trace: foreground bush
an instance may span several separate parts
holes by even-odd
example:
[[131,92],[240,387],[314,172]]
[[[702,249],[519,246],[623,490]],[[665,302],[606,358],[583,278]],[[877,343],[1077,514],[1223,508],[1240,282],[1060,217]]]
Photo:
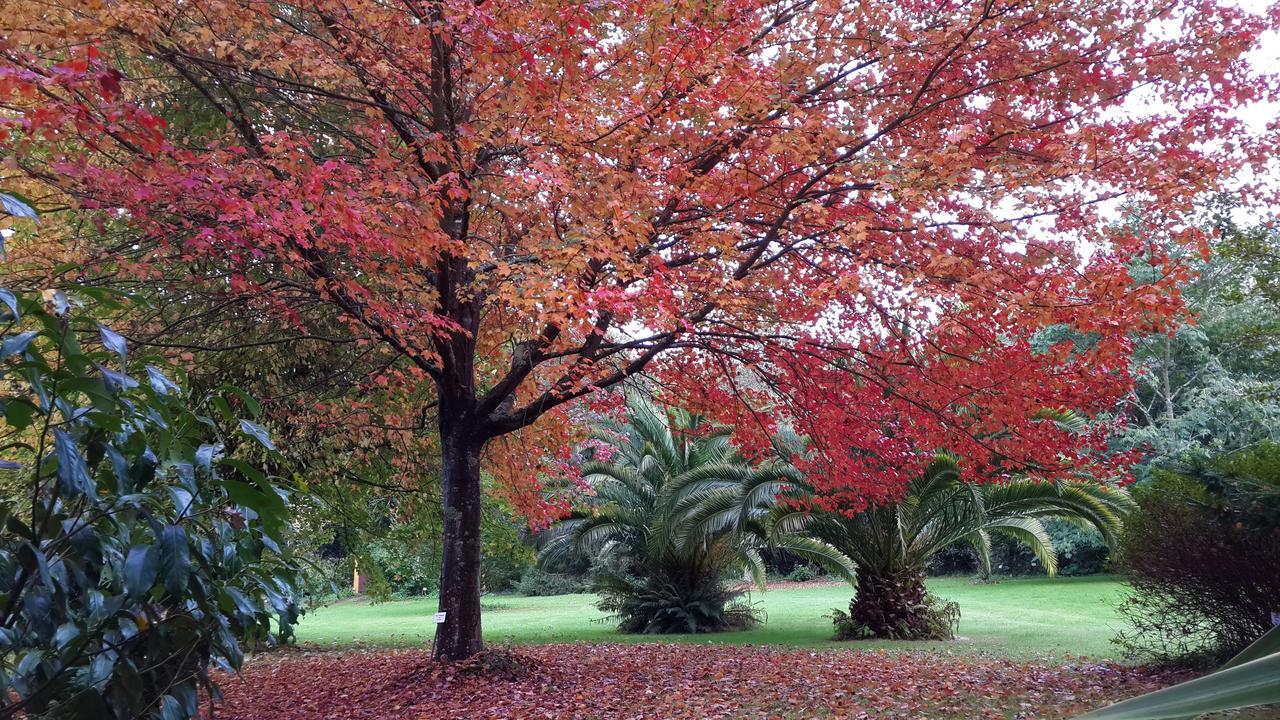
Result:
[[45,302],[0,290],[0,406],[6,419],[0,430],[0,478],[3,495],[0,544],[0,717],[115,718],[183,718],[197,715],[199,690],[216,693],[209,666],[236,669],[243,659],[242,643],[290,635],[298,614],[294,602],[297,571],[279,547],[286,509],[283,491],[250,464],[230,456],[229,446],[259,453],[272,445],[263,427],[231,414],[232,401],[253,412],[257,405],[234,389],[214,399],[204,417],[188,409],[180,388],[155,367],[128,363],[126,339],[77,311],[62,293],[48,293]]
[[1240,651],[1272,627],[1272,613],[1280,609],[1280,529],[1275,521],[1275,490],[1280,472],[1280,454],[1274,446],[1227,458],[1198,461],[1179,472],[1157,472],[1155,478],[1134,491],[1141,510],[1132,516],[1123,534],[1122,557],[1133,591],[1121,609],[1134,627],[1118,639],[1129,652],[1164,662],[1217,663]]

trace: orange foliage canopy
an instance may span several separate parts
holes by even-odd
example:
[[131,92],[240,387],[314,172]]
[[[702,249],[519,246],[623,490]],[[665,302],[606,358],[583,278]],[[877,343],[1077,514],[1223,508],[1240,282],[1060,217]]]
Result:
[[[846,507],[894,495],[926,451],[945,446],[965,455],[976,478],[1031,468],[1049,474],[1083,469],[1099,439],[1077,437],[1042,418],[1045,407],[1102,413],[1128,390],[1128,335],[1160,329],[1181,307],[1176,287],[1186,272],[1167,248],[1201,243],[1186,221],[1197,197],[1272,155],[1276,137],[1250,135],[1232,113],[1242,104],[1275,99],[1277,80],[1253,72],[1242,57],[1277,20],[1203,0],[1102,0],[1083,12],[1074,0],[955,2],[804,0],[374,0],[119,2],[60,0],[42,23],[7,20],[0,77],[5,148],[27,173],[73,195],[83,209],[131,219],[144,246],[191,264],[233,269],[225,293],[251,293],[276,320],[304,329],[312,321],[293,300],[303,295],[338,309],[351,330],[401,359],[395,381],[432,386],[444,445],[488,446],[513,498],[543,521],[548,511],[535,484],[572,424],[571,403],[641,372],[651,373],[680,400],[736,424],[745,443],[761,447],[778,423],[793,425],[813,439],[812,473]],[[1141,221],[1116,231],[1108,212],[1124,200],[1140,203]],[[560,420],[527,430],[549,412]]]

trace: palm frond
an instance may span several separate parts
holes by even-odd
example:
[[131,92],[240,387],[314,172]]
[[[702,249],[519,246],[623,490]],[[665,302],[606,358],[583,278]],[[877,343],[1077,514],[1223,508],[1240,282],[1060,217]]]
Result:
[[992,546],[990,534],[986,528],[982,528],[971,534],[967,540],[976,553],[981,573],[985,576],[990,574],[992,569]]
[[1026,517],[1013,517],[990,523],[985,529],[989,532],[999,533],[1011,538],[1027,546],[1037,558],[1048,575],[1056,575],[1058,567],[1056,550],[1042,523],[1038,519]]
[[[1060,482],[1021,478],[993,484],[968,483],[962,480],[958,458],[941,452],[919,476],[910,481],[905,497],[897,502],[869,509],[851,518],[818,509],[810,515],[794,512],[774,512],[770,517],[774,535],[803,534],[826,542],[865,569],[885,570],[915,568],[921,571],[931,556],[958,542],[973,546],[985,573],[990,570],[991,534],[999,533],[1028,546],[1049,573],[1056,572],[1057,556],[1042,521],[1056,518],[1099,531],[1109,544],[1115,542],[1125,515],[1134,505],[1126,491],[1094,482],[1076,480]],[[1054,414],[1058,420],[1074,422],[1069,415]]]
[[775,545],[777,549],[785,551],[797,557],[820,566],[852,584],[856,579],[856,566],[853,560],[833,546],[818,539],[796,535],[782,537]]

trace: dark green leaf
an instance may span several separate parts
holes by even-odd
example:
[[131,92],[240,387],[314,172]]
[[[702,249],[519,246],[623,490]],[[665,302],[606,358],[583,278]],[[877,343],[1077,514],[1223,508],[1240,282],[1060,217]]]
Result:
[[190,510],[193,499],[193,495],[188,489],[174,486],[170,486],[168,490],[174,505],[176,515],[180,518]]
[[265,492],[254,486],[235,480],[227,480],[224,485],[230,499],[236,504],[254,511],[267,523],[274,524],[282,520],[286,509],[283,501],[276,494]]
[[159,569],[159,553],[153,545],[131,547],[127,555],[124,566],[125,578],[125,588],[128,595],[135,598],[141,598],[147,594],[156,581]]
[[103,653],[99,654],[95,657],[90,670],[89,683],[100,689],[110,679],[115,663],[114,653]]
[[132,481],[134,490],[140,490],[146,487],[154,478],[158,464],[158,460],[150,448],[146,448],[135,460],[130,467],[129,474]]
[[246,478],[256,483],[260,484],[266,482],[266,476],[260,471],[242,460],[235,458],[227,458],[222,460],[220,464],[234,469]]
[[0,287],[0,301],[9,309],[11,318],[15,320],[20,319],[20,316],[17,297],[10,291]]
[[198,697],[194,686],[190,684],[181,684],[171,688],[171,693],[178,701],[185,717],[193,718],[199,716],[199,708]]
[[246,419],[240,419],[240,427],[243,432],[252,436],[261,444],[269,450],[274,450],[276,449],[270,438],[268,431],[262,426],[256,423]]
[[98,328],[103,346],[109,350],[116,353],[120,358],[121,362],[125,361],[127,354],[127,342],[124,336],[99,323]]
[[149,382],[152,388],[157,394],[162,396],[181,391],[181,387],[166,376],[159,370],[152,365],[147,365],[145,368]]
[[92,499],[96,499],[96,486],[89,474],[86,464],[78,449],[74,440],[66,431],[59,429],[55,431],[55,451],[58,461],[58,475],[63,486],[68,490]]
[[159,555],[159,571],[167,591],[176,598],[182,596],[186,588],[190,574],[190,564],[189,547],[185,531],[181,527],[170,525],[165,527],[161,533],[158,541]]
[[33,339],[38,335],[38,331],[27,331],[16,335],[4,338],[0,345],[0,358],[4,358],[11,355],[24,353],[27,349]]
[[256,614],[258,610],[257,605],[246,595],[239,589],[232,587],[225,587],[223,591],[226,597],[230,598],[235,608],[244,616],[252,616]]
[[196,453],[196,463],[206,471],[211,471],[213,461],[216,456],[220,456],[224,447],[220,444],[215,445],[209,444],[202,444],[198,449]]
[[38,214],[29,203],[22,200],[15,194],[9,193],[0,193],[0,205],[5,213],[11,216],[30,219],[38,221]]
[[102,374],[108,390],[118,393],[138,387],[138,382],[124,373],[117,372],[100,365],[97,367]]
[[240,399],[255,419],[261,415],[261,406],[249,393],[242,389],[231,385],[225,385],[217,389],[219,392],[232,394]]
[[54,640],[55,648],[61,650],[65,648],[80,636],[81,632],[79,627],[75,623],[68,622],[59,626],[55,633]]
[[231,408],[228,402],[220,396],[213,396],[211,402],[220,415],[226,420],[230,421],[236,419],[236,414]]
[[4,415],[6,423],[14,430],[20,432],[30,426],[33,417],[38,408],[26,398],[8,398],[4,405]]
[[161,705],[161,716],[163,720],[188,720],[188,716],[184,713],[178,700],[171,695],[167,695],[163,697]]

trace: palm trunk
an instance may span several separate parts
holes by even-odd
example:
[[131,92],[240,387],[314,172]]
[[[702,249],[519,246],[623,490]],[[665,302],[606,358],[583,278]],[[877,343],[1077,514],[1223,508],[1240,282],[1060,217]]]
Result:
[[850,605],[850,620],[857,633],[865,637],[900,639],[948,639],[952,637],[951,620],[946,614],[946,610],[932,607],[925,587],[923,571],[915,569],[903,569],[894,571],[860,571],[857,578],[856,596]]

